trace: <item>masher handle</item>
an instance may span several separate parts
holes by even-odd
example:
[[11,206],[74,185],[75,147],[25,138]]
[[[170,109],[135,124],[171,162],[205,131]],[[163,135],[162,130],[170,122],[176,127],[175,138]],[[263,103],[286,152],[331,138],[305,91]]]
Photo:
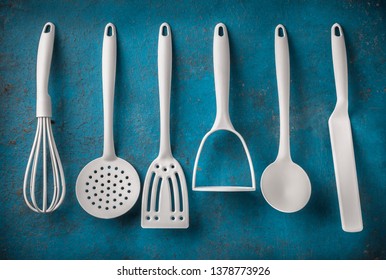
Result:
[[105,28],[104,34],[102,56],[102,72],[103,94],[103,101],[104,123],[104,143],[103,158],[107,160],[111,160],[116,158],[115,150],[114,146],[113,127],[114,96],[116,69],[117,44],[116,33],[116,28],[112,23],[108,23]]
[[234,130],[233,126],[230,119],[229,112],[229,93],[230,71],[230,53],[228,33],[225,24],[220,23],[216,25],[214,32],[213,47],[214,81],[215,79],[216,105],[216,117],[215,122],[212,129],[227,129]]
[[52,22],[47,22],[44,26],[41,34],[38,48],[37,61],[36,84],[37,82],[37,98],[36,117],[52,117],[51,99],[48,93],[48,84],[52,58],[55,35],[55,26]]

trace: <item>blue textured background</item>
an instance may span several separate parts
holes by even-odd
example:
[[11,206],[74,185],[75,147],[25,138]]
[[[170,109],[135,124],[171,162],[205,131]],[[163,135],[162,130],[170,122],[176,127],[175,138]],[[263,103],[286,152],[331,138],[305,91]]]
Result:
[[[385,26],[386,4],[380,1],[140,1],[1,1],[0,8],[0,122],[1,183],[0,192],[0,259],[386,259],[386,206],[385,115],[386,75]],[[116,25],[118,34],[118,54],[115,107],[115,138],[117,153],[136,167],[143,182],[148,166],[158,153],[159,115],[157,72],[157,45],[159,25],[165,20],[171,25],[173,34],[173,70],[171,124],[173,153],[183,166],[188,182],[191,182],[194,158],[201,139],[214,122],[215,104],[212,58],[213,28],[220,21],[228,26],[231,51],[231,114],[235,127],[245,138],[251,152],[258,184],[265,167],[274,160],[277,152],[279,123],[274,57],[274,27],[281,22],[286,26],[289,37],[291,64],[291,145],[293,159],[306,170],[312,183],[312,197],[306,208],[296,214],[283,214],[271,208],[264,200],[259,189],[252,193],[192,193],[189,186],[191,221],[189,230],[145,230],[140,227],[140,202],[128,214],[113,220],[95,219],[82,210],[75,197],[75,181],[82,167],[102,153],[102,134],[101,49],[104,26],[111,21]],[[35,109],[35,74],[37,47],[42,27],[48,20],[56,24],[56,38],[49,87],[53,102],[54,133],[65,170],[68,187],[67,199],[58,211],[50,215],[38,215],[29,210],[24,203],[22,195],[23,176],[36,128]],[[327,121],[336,101],[330,45],[330,27],[337,21],[344,27],[348,54],[350,110],[365,230],[361,233],[349,234],[341,230]],[[246,166],[238,162],[244,158],[233,146],[233,139],[214,137],[207,155],[200,164],[209,170],[209,182],[248,182]]]

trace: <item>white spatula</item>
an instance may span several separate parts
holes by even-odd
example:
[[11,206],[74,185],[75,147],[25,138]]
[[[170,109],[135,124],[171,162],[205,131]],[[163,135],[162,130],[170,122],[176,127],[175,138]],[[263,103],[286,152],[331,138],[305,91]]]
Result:
[[343,31],[339,24],[333,24],[331,31],[332,52],[337,101],[336,106],[328,121],[332,149],[334,166],[339,204],[342,227],[344,231],[351,232],[358,232],[362,230],[363,226],[356,168],[351,127],[348,111],[348,78],[346,48]]
[[178,161],[172,155],[170,140],[170,106],[171,88],[172,66],[172,36],[170,27],[167,23],[163,23],[160,27],[159,33],[158,52],[159,100],[160,98],[160,149],[158,157],[151,163],[147,172],[144,184],[142,203],[141,224],[143,228],[178,228],[185,229],[189,227],[189,211],[187,186],[185,176],[182,168]]

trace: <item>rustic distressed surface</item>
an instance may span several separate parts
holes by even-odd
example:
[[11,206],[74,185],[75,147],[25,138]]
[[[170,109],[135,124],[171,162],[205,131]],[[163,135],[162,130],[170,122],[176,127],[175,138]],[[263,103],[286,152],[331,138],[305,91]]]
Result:
[[[0,151],[1,155],[0,236],[0,259],[386,259],[386,175],[385,106],[386,84],[385,24],[386,6],[383,1],[141,1],[1,1],[0,6]],[[215,112],[215,101],[212,62],[212,38],[215,24],[221,21],[228,26],[231,49],[231,114],[235,127],[245,138],[251,152],[258,182],[265,167],[274,160],[277,151],[279,122],[274,61],[274,27],[281,22],[286,26],[289,37],[291,64],[291,142],[293,160],[306,169],[312,183],[312,197],[305,209],[295,214],[283,214],[272,209],[264,200],[259,189],[253,193],[190,193],[191,227],[187,230],[146,230],[140,228],[140,202],[128,214],[113,220],[102,220],[91,217],[80,208],[75,196],[75,181],[82,167],[102,153],[101,47],[104,27],[110,21],[116,25],[118,34],[118,54],[115,108],[115,136],[117,153],[135,166],[143,182],[147,168],[158,152],[159,118],[157,82],[157,39],[159,26],[164,20],[170,24],[173,32],[173,70],[171,124],[173,153],[185,170],[187,181],[191,182],[194,159],[200,140],[213,123]],[[42,27],[48,20],[56,24],[56,36],[49,88],[53,103],[53,129],[65,170],[68,188],[66,200],[59,210],[51,215],[39,215],[31,212],[23,202],[22,185],[25,168],[36,128],[35,111],[35,73],[37,46]],[[341,230],[327,121],[336,101],[330,46],[330,27],[338,21],[345,31],[349,65],[350,108],[365,231],[349,235]],[[233,138],[214,137],[201,164],[200,181],[206,173],[210,182],[248,182],[243,156],[233,145]]]

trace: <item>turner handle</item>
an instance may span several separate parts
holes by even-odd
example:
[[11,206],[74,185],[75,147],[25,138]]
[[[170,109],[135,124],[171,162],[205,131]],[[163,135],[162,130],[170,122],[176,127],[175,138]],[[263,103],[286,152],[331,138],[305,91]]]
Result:
[[213,51],[214,75],[215,84],[216,100],[216,117],[215,122],[212,129],[229,129],[234,130],[233,126],[230,119],[229,112],[229,91],[230,69],[230,58],[229,41],[227,29],[223,22],[216,25],[214,32]]
[[348,81],[347,58],[345,40],[343,31],[340,25],[336,23],[332,26],[331,31],[331,39],[332,49],[333,63],[335,82],[337,97],[337,106],[345,106],[345,108],[348,108]]
[[275,58],[276,72],[278,92],[279,106],[280,116],[280,135],[279,150],[278,154],[277,159],[281,159],[285,158],[290,159],[290,150],[289,127],[289,112],[290,90],[290,68],[289,51],[287,35],[286,29],[283,25],[279,24],[275,30]]
[[159,31],[158,52],[158,76],[159,88],[160,110],[160,150],[159,157],[171,157],[170,130],[170,107],[171,87],[172,65],[172,36],[170,27],[167,23],[163,23],[160,27]]
[[104,124],[104,143],[103,158],[107,160],[111,160],[116,158],[115,150],[114,146],[113,129],[114,94],[115,85],[116,67],[117,46],[116,37],[116,31],[115,27],[112,23],[108,23],[105,28],[104,34],[102,54],[102,73],[103,95],[103,102]]
[[36,117],[52,117],[52,110],[51,99],[48,93],[48,84],[52,58],[55,35],[55,26],[52,22],[47,22],[44,26],[41,34],[38,48],[37,61],[37,70],[36,74],[37,90],[37,98]]

